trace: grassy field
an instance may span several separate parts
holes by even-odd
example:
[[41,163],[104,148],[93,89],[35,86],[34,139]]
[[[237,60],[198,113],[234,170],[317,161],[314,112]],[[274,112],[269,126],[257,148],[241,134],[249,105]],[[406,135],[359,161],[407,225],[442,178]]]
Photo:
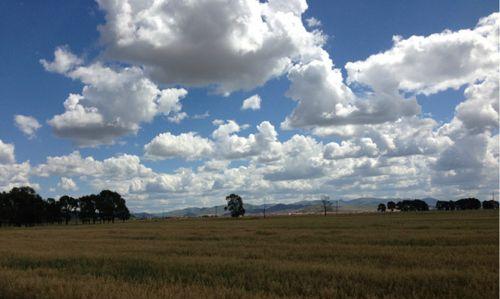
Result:
[[306,297],[337,298],[499,298],[499,225],[497,212],[482,211],[458,212],[447,212],[366,214],[329,216],[304,216],[233,219],[190,219],[91,225],[52,226],[28,228],[0,228],[0,298],[273,298],[279,297],[294,298]]

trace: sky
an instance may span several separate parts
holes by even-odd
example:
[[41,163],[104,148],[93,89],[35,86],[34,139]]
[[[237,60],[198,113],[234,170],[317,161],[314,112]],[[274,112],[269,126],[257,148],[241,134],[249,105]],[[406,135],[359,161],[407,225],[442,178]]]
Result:
[[0,190],[10,190],[13,186],[31,185],[44,197],[79,196],[110,188],[123,194],[132,211],[165,211],[184,207],[223,204],[226,194],[237,193],[250,203],[289,202],[319,198],[350,199],[360,197],[435,197],[448,200],[471,195],[485,200],[498,190],[499,38],[498,1],[378,1],[232,0],[17,1],[0,2]]

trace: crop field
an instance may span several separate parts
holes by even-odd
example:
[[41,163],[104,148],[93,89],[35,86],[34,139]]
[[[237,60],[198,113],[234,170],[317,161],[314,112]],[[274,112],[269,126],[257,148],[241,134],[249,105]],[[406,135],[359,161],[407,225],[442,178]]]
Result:
[[206,218],[147,221],[132,221],[112,224],[43,226],[28,228],[0,228],[0,298],[279,298],[487,298],[499,298],[499,232],[498,211],[456,211],[447,212],[364,214],[317,216],[299,216],[231,219],[227,218]]

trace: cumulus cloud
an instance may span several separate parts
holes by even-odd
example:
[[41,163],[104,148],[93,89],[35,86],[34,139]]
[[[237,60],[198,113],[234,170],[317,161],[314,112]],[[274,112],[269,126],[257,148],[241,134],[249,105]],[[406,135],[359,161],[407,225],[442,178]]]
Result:
[[416,115],[420,112],[420,108],[415,98],[405,99],[396,93],[355,95],[352,91],[343,81],[341,71],[335,68],[327,53],[323,51],[319,58],[305,64],[299,64],[291,68],[288,77],[292,83],[286,95],[298,102],[297,106],[281,125],[283,129],[302,128],[312,129],[316,127],[322,127],[351,124],[374,124],[397,120],[399,117]]
[[[288,74],[291,84],[287,95],[299,103],[296,108],[282,124],[283,128],[303,128],[314,129],[321,127],[341,126],[352,124],[376,124],[393,121],[403,117],[409,117],[420,114],[420,107],[415,99],[416,94],[430,95],[451,88],[456,89],[467,84],[473,84],[496,74],[499,61],[498,52],[498,22],[499,14],[496,13],[480,20],[475,28],[456,31],[446,31],[428,36],[413,36],[407,39],[395,36],[393,48],[385,52],[373,55],[362,61],[350,62],[345,65],[348,75],[345,84],[339,69],[334,68],[332,60],[326,52],[316,56],[310,61],[298,63],[291,68]],[[362,86],[366,89],[353,94],[349,86]],[[491,114],[491,110],[483,112]]]
[[188,160],[193,160],[206,157],[212,154],[213,150],[213,146],[211,141],[201,137],[192,132],[184,133],[177,136],[167,132],[158,135],[150,142],[144,146],[145,157],[149,159],[165,159],[177,157],[181,157]]
[[345,65],[348,73],[348,81],[366,85],[378,92],[390,92],[396,90],[426,94],[431,94],[451,88],[457,89],[465,84],[471,84],[486,77],[489,73],[497,71],[499,61],[498,52],[499,13],[496,13],[480,20],[475,28],[456,31],[449,30],[427,36],[412,36],[407,39],[395,36],[393,48],[385,52],[373,55],[364,61],[350,62]]
[[83,60],[72,53],[71,52],[68,47],[64,46],[59,46],[61,47],[57,47],[54,53],[54,60],[51,62],[41,58],[40,62],[44,67],[47,71],[59,73],[65,73],[69,71],[75,67],[82,64]]
[[271,0],[265,3],[255,0],[233,1],[229,0],[207,1],[149,1],[143,2],[98,0],[99,6],[105,13],[106,22],[100,29],[102,40],[106,46],[107,55],[116,59],[144,65],[153,78],[164,83],[177,83],[196,86],[216,85],[218,93],[227,93],[241,89],[251,89],[285,73],[292,63],[311,48],[323,43],[325,39],[319,31],[311,33],[304,28],[300,15],[308,8],[304,0],[283,1],[279,0]]
[[14,187],[25,186],[31,186],[38,190],[39,186],[36,184],[31,183],[29,179],[30,177],[31,166],[30,166],[29,162],[24,162],[22,163],[16,163],[4,164],[0,163],[0,191],[8,191]]
[[58,187],[66,191],[73,191],[78,190],[78,188],[75,182],[70,178],[65,177],[61,177],[59,183],[58,182]]
[[[445,31],[427,36],[395,37],[391,49],[345,65],[348,78],[343,78],[342,71],[323,48],[326,37],[318,28],[320,22],[313,18],[301,21],[308,4],[303,0],[183,1],[120,1],[98,0],[107,21],[99,28],[105,50],[99,61],[87,63],[64,47],[55,49],[53,61],[40,61],[47,71],[56,72],[82,83],[84,89],[67,97],[63,112],[48,121],[56,135],[70,139],[82,146],[112,143],[121,136],[138,133],[141,125],[162,114],[167,121],[179,122],[189,116],[182,111],[181,101],[188,91],[178,88],[163,89],[158,86],[210,86],[223,95],[238,90],[250,90],[276,77],[286,75],[290,82],[287,96],[296,102],[296,107],[281,125],[284,129],[309,129],[313,136],[296,134],[288,140],[280,140],[274,126],[268,121],[261,122],[250,135],[241,132],[248,127],[233,120],[214,120],[215,130],[205,138],[193,132],[159,134],[144,146],[144,158],[154,160],[178,158],[198,162],[166,172],[157,171],[144,165],[139,156],[123,154],[99,160],[76,151],[64,156],[47,157],[46,162],[32,167],[28,162],[16,164],[13,145],[0,142],[0,189],[19,184],[28,184],[30,176],[58,176],[74,183],[83,181],[94,189],[112,188],[133,200],[168,201],[171,207],[198,203],[185,201],[189,198],[209,203],[234,190],[251,199],[263,195],[295,200],[298,194],[307,197],[333,192],[338,196],[394,196],[451,195],[498,188],[498,88],[498,13],[481,19],[475,28],[456,31]],[[443,124],[422,115],[416,96],[435,94],[450,88],[465,88],[463,101],[456,108],[453,120]],[[261,99],[256,95],[244,101],[241,109],[259,109]],[[323,135],[333,137],[324,143]],[[207,114],[190,118],[206,118]],[[106,63],[106,58],[118,64]]]
[[220,123],[217,128],[213,131],[211,139],[200,137],[195,132],[184,133],[177,135],[173,135],[168,132],[159,134],[152,141],[145,145],[144,149],[146,158],[155,160],[175,158],[182,158],[187,160],[208,159],[225,159],[229,160],[256,157],[263,160],[273,160],[278,153],[280,144],[277,139],[277,134],[273,125],[266,120],[257,126],[257,132],[246,137],[240,136],[236,134],[242,130],[242,126],[230,119],[229,121]]
[[30,177],[31,167],[28,161],[21,163],[16,163],[15,154],[15,148],[13,144],[5,143],[0,139],[0,191],[8,191],[14,187],[23,186],[31,186],[35,188],[39,188],[37,184],[32,184],[29,179]]
[[247,110],[249,109],[254,110],[259,110],[261,106],[261,98],[260,96],[256,94],[244,100],[242,104],[241,110]]
[[41,126],[39,122],[33,117],[31,116],[19,115],[15,115],[14,117],[15,125],[27,136],[31,139],[35,136],[36,132]]
[[1,139],[0,141],[0,164],[10,164],[15,162],[14,148],[14,144],[4,143]]
[[[182,107],[180,101],[188,92],[184,89],[160,89],[152,81],[145,77],[142,69],[134,66],[130,67],[112,68],[97,62],[86,66],[82,65],[71,68],[65,68],[47,67],[50,63],[43,61],[48,71],[57,71],[72,79],[81,81],[84,85],[81,94],[70,94],[64,103],[65,112],[55,116],[48,121],[57,136],[71,139],[79,146],[90,146],[113,143],[116,138],[129,134],[136,134],[142,122],[151,122],[155,116],[160,114],[170,117],[170,121],[178,122],[187,115],[181,112]],[[57,55],[61,56],[65,49],[57,49],[54,63],[57,63]],[[65,56],[72,56],[70,52]]]

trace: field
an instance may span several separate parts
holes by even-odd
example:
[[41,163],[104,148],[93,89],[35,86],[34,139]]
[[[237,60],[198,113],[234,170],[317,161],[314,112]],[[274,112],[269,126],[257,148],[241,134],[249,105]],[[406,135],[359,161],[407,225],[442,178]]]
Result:
[[300,216],[234,219],[222,218],[206,218],[151,221],[132,221],[125,223],[86,225],[62,225],[27,228],[0,228],[0,298],[260,298],[300,298],[304,297],[339,298],[499,298],[499,231],[498,212],[489,211],[449,212],[364,214],[319,216]]

